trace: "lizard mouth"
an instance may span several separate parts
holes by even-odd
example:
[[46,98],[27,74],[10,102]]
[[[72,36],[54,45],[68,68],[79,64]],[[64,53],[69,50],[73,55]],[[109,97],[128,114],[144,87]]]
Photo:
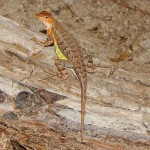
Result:
[[36,14],[36,18],[42,22],[44,23],[44,25],[48,28],[46,29],[51,29],[53,24],[53,20],[51,16],[48,12],[44,11],[43,11],[40,13]]
[[44,24],[49,30],[52,26],[52,24],[46,21],[46,19],[42,17],[39,17],[37,13],[36,17],[37,19],[44,23]]
[[53,24],[48,23],[43,21],[44,25],[48,28],[46,29],[51,29],[52,25]]

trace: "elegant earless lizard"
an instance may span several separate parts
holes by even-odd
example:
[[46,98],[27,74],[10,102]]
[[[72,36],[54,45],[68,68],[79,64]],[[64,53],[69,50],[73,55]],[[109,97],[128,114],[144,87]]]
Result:
[[84,56],[82,53],[83,48],[80,47],[77,41],[70,33],[65,30],[57,20],[53,18],[51,14],[45,11],[42,11],[36,15],[37,18],[44,23],[47,28],[48,41],[44,42],[44,46],[49,46],[53,44],[54,44],[56,52],[56,54],[58,57],[59,58],[55,60],[55,64],[59,72],[58,74],[62,79],[66,79],[68,76],[66,69],[66,68],[70,69],[74,72],[80,83],[81,87],[81,142],[83,142],[84,119],[85,113],[86,94],[87,82],[87,72],[93,72],[95,68],[95,66],[91,57],[89,56]]

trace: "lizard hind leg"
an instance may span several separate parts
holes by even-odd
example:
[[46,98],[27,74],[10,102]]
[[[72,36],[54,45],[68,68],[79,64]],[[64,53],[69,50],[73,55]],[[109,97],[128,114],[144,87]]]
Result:
[[48,77],[41,80],[45,80],[50,79],[54,77],[58,77],[60,79],[57,83],[61,81],[66,80],[68,77],[68,73],[66,69],[66,62],[62,60],[58,59],[56,59],[55,62],[55,66],[57,67],[58,71],[56,71],[50,70],[50,73],[46,71],[45,72],[51,75],[49,76],[51,77]]
[[65,67],[67,67],[65,65],[66,61],[60,59],[56,59],[55,62],[55,66],[57,67],[58,71],[59,71],[57,75],[61,80],[57,81],[59,82],[67,79],[68,77],[68,73]]
[[93,62],[93,60],[91,56],[89,55],[88,55],[84,57],[84,64],[85,64],[87,68],[87,72],[90,73],[94,73],[96,66]]

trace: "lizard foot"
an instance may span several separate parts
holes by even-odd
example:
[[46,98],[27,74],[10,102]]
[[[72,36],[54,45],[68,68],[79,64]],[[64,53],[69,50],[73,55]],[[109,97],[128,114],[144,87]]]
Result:
[[35,42],[35,44],[37,44],[41,46],[46,47],[50,46],[54,44],[53,40],[48,40],[44,42],[40,41],[33,37],[34,38],[29,39]]
[[45,72],[49,74],[50,74],[50,76],[46,78],[40,79],[41,80],[47,80],[52,78],[55,77],[59,78],[60,80],[56,82],[58,83],[67,79],[68,77],[68,75],[66,74],[64,75],[59,72],[55,72],[51,70],[49,71],[51,72],[43,71]]
[[59,78],[62,78],[55,83],[59,83],[65,80],[67,80],[68,76],[69,75],[64,75],[60,74]]

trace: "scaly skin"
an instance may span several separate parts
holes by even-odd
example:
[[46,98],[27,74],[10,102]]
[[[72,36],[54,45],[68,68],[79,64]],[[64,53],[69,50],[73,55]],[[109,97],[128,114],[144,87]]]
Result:
[[95,69],[91,58],[87,58],[89,59],[87,61],[83,56],[81,51],[82,49],[72,35],[67,32],[51,15],[51,14],[45,11],[43,11],[36,15],[36,17],[46,25],[47,29],[48,41],[45,42],[45,46],[48,46],[53,44],[54,43],[56,51],[56,53],[58,57],[58,59],[56,59],[55,63],[59,71],[62,76],[60,76],[64,79],[67,78],[67,73],[65,69],[65,68],[69,68],[72,69],[80,82],[81,88],[81,142],[83,142],[84,119],[85,113],[86,94],[87,82],[87,70],[88,72],[87,66],[89,65],[90,68],[94,68]]

